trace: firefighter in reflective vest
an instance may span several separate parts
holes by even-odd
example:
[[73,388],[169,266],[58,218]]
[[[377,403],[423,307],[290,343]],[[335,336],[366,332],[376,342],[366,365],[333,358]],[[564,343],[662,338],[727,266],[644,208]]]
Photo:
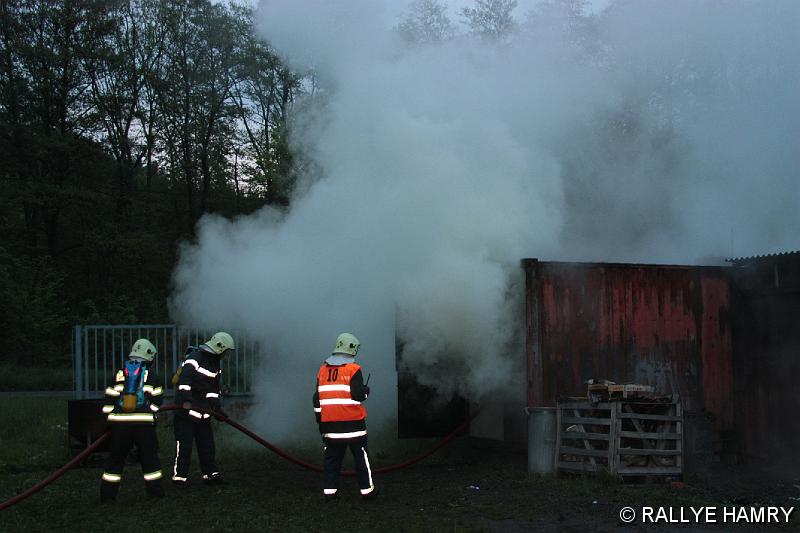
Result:
[[102,477],[101,488],[101,501],[111,501],[115,500],[122,477],[125,459],[135,444],[138,450],[147,494],[153,497],[163,497],[162,473],[160,460],[158,456],[158,443],[155,426],[157,413],[163,398],[163,390],[150,367],[157,353],[155,346],[146,339],[139,339],[134,343],[128,359],[121,369],[116,372],[113,385],[107,387],[105,404],[102,409],[106,414],[111,432],[110,451]]
[[235,348],[234,339],[228,333],[218,332],[202,345],[189,351],[180,369],[177,381],[176,403],[183,405],[183,409],[177,412],[174,419],[174,428],[176,444],[176,452],[172,478],[172,482],[177,485],[185,485],[188,481],[188,477],[193,443],[196,441],[203,480],[209,484],[218,484],[223,482],[215,460],[215,446],[210,414],[193,409],[198,408],[215,411],[224,416],[221,410],[220,361],[224,353]]
[[358,482],[362,498],[372,498],[375,493],[367,447],[366,410],[362,403],[367,399],[370,389],[364,382],[360,366],[354,362],[360,345],[358,339],[350,333],[342,333],[337,339],[333,353],[319,369],[313,401],[314,409],[324,445],[324,496],[330,499],[337,497],[339,476],[345,451],[349,448],[354,457]]

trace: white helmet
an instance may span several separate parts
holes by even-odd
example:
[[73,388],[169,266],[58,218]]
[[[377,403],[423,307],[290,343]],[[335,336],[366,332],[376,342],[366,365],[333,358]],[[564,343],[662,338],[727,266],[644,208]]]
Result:
[[141,338],[134,342],[131,352],[130,351],[129,357],[134,357],[142,359],[151,363],[157,354],[157,348],[147,339]]
[[338,336],[333,354],[348,354],[354,356],[356,355],[360,346],[359,340],[353,335],[349,333],[343,333]]
[[227,350],[232,350],[236,349],[234,340],[232,336],[225,332],[218,332],[213,335],[211,339],[205,342],[205,345],[215,353],[220,355]]

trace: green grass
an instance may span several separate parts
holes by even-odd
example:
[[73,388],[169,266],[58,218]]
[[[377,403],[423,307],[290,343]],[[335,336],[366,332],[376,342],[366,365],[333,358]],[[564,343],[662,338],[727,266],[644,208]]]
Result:
[[0,391],[28,391],[51,390],[72,390],[73,384],[72,367],[68,364],[64,366],[38,367],[32,367],[22,366],[6,362],[0,362]]
[[67,447],[66,400],[35,397],[2,399],[3,407],[0,416],[0,473],[21,473],[57,467],[69,460]]
[[[625,485],[612,478],[575,478],[527,476],[524,456],[473,449],[467,439],[457,439],[453,445],[410,469],[375,477],[382,494],[376,502],[361,502],[354,479],[344,478],[341,485],[342,498],[338,503],[326,504],[321,497],[321,475],[287,463],[225,426],[217,427],[218,460],[229,484],[210,488],[199,483],[195,456],[190,486],[180,490],[167,485],[167,498],[154,502],[145,498],[139,465],[127,465],[117,503],[110,505],[99,505],[99,480],[102,466],[96,462],[70,472],[38,494],[0,514],[0,531],[135,531],[143,529],[162,531],[326,531],[345,528],[352,531],[514,531],[537,530],[557,531],[616,530],[621,506],[660,505],[730,505],[731,495],[739,494],[742,484],[717,485],[713,480],[697,480],[684,489],[671,489],[665,486]],[[66,399],[16,398],[5,400],[0,416],[0,502],[27,489],[66,462]],[[372,452],[374,466],[394,462],[427,446],[430,441],[404,441]],[[171,467],[173,444],[170,426],[158,428],[165,474]],[[767,504],[785,497],[760,487],[747,485],[752,501]],[[317,463],[320,453],[301,448],[293,451]],[[721,532],[732,528],[718,527]]]

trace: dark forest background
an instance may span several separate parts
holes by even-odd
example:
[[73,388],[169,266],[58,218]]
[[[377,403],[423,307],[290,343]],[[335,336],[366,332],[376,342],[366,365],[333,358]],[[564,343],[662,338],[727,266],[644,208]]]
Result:
[[0,318],[5,338],[2,358],[6,364],[68,364],[70,326],[77,323],[168,322],[166,303],[180,242],[192,238],[197,220],[209,211],[228,216],[251,212],[266,204],[287,206],[301,162],[290,153],[288,143],[291,108],[308,83],[284,66],[266,44],[253,36],[251,9],[201,0],[165,2],[149,0],[0,0]]

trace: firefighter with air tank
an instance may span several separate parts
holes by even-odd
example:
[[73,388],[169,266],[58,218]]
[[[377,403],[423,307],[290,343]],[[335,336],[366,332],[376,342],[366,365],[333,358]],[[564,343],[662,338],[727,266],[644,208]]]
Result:
[[362,498],[367,499],[374,497],[375,493],[367,447],[366,410],[362,402],[367,399],[370,389],[364,381],[360,366],[354,361],[361,343],[351,333],[342,333],[338,337],[332,354],[325,361],[318,371],[313,403],[315,413],[324,445],[324,485],[323,492],[326,499],[338,498],[338,485],[342,462],[345,452],[349,448],[354,458],[358,483]]
[[220,380],[222,355],[235,348],[234,338],[226,332],[217,332],[207,341],[198,347],[190,347],[181,367],[173,381],[176,385],[176,403],[184,407],[174,416],[174,427],[176,448],[172,479],[173,484],[180,486],[187,484],[193,444],[196,442],[203,480],[208,484],[221,484],[222,479],[215,461],[215,446],[210,414],[204,411],[210,410],[227,419],[221,409],[221,391]]
[[107,502],[115,500],[122,478],[125,460],[134,445],[138,448],[147,494],[152,497],[164,497],[161,465],[158,455],[158,444],[155,425],[157,414],[163,398],[163,390],[153,372],[150,368],[157,353],[155,346],[147,339],[139,339],[134,343],[128,358],[123,367],[116,372],[113,384],[106,388],[105,395],[106,400],[102,410],[106,415],[111,432],[110,451],[101,480],[101,501]]

